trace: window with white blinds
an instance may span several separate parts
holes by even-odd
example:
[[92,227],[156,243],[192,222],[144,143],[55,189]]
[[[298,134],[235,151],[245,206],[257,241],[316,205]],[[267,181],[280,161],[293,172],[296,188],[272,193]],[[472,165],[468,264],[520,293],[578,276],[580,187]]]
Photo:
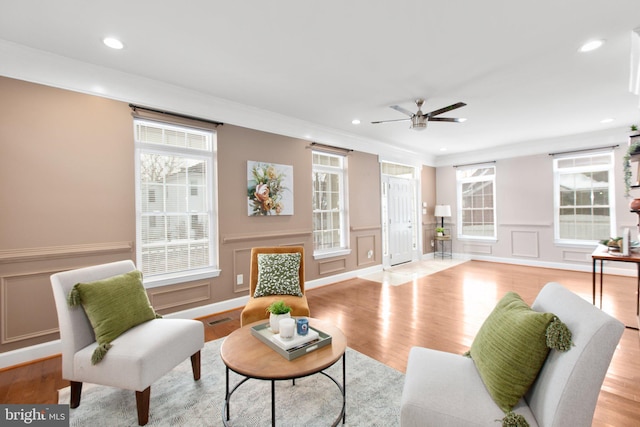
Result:
[[206,275],[216,270],[215,224],[214,209],[215,194],[214,181],[215,132],[146,120],[134,120],[136,156],[136,184],[137,266],[144,273],[145,283],[182,278],[189,275]]
[[456,171],[458,208],[458,221],[460,225],[458,232],[458,238],[483,239],[497,239],[496,220],[495,185],[496,171],[495,165],[490,166],[459,167]]
[[347,248],[347,226],[345,185],[346,165],[346,160],[343,156],[314,151],[312,153],[313,175],[312,179],[313,185],[313,229],[314,255],[333,253]]

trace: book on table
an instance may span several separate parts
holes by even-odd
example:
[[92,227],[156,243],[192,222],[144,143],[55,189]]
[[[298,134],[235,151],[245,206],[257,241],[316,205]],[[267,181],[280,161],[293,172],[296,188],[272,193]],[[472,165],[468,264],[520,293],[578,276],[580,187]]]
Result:
[[271,339],[273,342],[281,348],[287,351],[297,347],[304,346],[314,342],[317,342],[319,338],[319,334],[316,330],[309,328],[307,335],[299,335],[295,333],[293,338],[287,340],[282,338],[281,338],[280,334],[272,334]]

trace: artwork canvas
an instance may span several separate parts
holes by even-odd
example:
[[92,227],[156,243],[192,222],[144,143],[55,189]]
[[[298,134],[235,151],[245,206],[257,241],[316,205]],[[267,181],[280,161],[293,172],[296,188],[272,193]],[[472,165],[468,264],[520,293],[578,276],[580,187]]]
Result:
[[247,174],[248,184],[247,188],[248,202],[248,216],[254,216],[277,215],[293,215],[293,166],[253,161],[247,161]]

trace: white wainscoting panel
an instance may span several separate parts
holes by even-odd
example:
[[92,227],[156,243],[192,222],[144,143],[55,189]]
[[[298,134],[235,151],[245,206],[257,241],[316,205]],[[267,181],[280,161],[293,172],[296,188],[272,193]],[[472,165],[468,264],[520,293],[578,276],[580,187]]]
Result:
[[492,246],[487,244],[476,243],[464,242],[463,244],[463,248],[462,252],[468,254],[475,254],[488,255],[492,254]]
[[538,231],[511,231],[511,240],[512,256],[520,257],[539,258],[539,235]]

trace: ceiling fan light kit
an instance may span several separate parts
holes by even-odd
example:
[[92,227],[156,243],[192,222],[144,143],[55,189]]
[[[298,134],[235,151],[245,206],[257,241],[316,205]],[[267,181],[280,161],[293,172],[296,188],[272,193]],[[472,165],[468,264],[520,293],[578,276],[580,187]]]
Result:
[[416,130],[422,130],[426,129],[427,125],[427,120],[425,116],[420,116],[416,114],[412,117],[411,122],[411,127],[409,128]]
[[466,104],[462,102],[459,102],[437,110],[432,111],[426,114],[420,111],[425,99],[419,98],[414,101],[418,108],[417,112],[413,113],[397,105],[390,106],[389,107],[410,117],[406,119],[401,119],[378,121],[370,122],[374,124],[403,121],[411,121],[410,129],[419,130],[425,130],[429,121],[452,122],[462,122],[467,119],[437,117],[435,117],[446,112],[465,106]]

